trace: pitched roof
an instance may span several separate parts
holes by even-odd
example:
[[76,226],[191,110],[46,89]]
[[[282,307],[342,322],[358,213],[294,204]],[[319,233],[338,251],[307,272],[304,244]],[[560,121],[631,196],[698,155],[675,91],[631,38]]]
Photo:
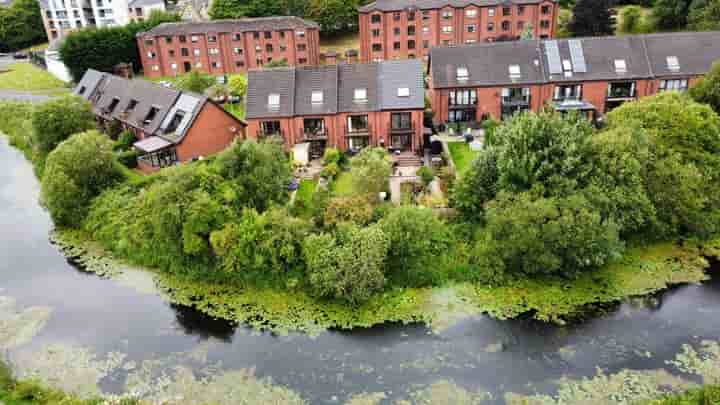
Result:
[[470,5],[474,5],[479,7],[494,6],[512,4],[538,4],[547,1],[555,2],[557,0],[377,0],[357,9],[361,12],[384,11],[398,11],[413,8],[422,10],[431,9],[438,9],[449,6],[449,7],[462,8]]
[[138,33],[138,36],[142,35],[159,36],[169,36],[185,34],[204,33],[211,32],[215,33],[230,32],[243,32],[266,31],[289,30],[320,28],[315,22],[305,20],[295,16],[274,16],[272,17],[234,19],[228,19],[200,22],[170,22],[161,24],[146,32]]
[[[289,117],[301,115],[313,115],[334,114],[340,112],[366,112],[393,109],[424,109],[424,88],[422,63],[416,59],[363,64],[346,64],[322,66],[251,70],[248,75],[247,106],[247,119]],[[313,105],[312,100],[313,91],[323,91],[323,103]],[[280,105],[274,108],[269,105],[270,94],[279,95]],[[356,100],[356,90],[365,89],[365,99]],[[408,96],[398,95],[399,88],[408,88]]]
[[161,4],[164,6],[164,0],[131,0],[128,4],[129,7],[143,7]]
[[[430,53],[433,87],[438,88],[455,87],[496,86],[601,80],[641,79],[672,75],[685,77],[706,73],[714,61],[720,60],[720,32],[685,32],[617,37],[595,37],[537,41],[502,42],[432,48]],[[467,67],[468,80],[458,80],[458,67]],[[518,65],[521,74],[512,78],[508,70],[509,65]],[[668,57],[675,57],[679,65],[672,70],[669,66]],[[581,68],[583,59],[586,69]]]

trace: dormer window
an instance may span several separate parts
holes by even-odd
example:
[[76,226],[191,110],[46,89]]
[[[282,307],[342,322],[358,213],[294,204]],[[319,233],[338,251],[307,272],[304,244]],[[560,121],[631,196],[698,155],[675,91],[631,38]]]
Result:
[[85,93],[86,89],[86,87],[85,86],[81,86],[78,91],[79,96],[80,95],[83,95]]
[[668,56],[666,59],[668,70],[676,72],[680,70],[679,59],[675,56]]
[[149,125],[156,117],[159,111],[159,108],[155,107],[151,107],[149,111],[144,120],[144,125]]
[[118,104],[119,103],[119,99],[117,98],[113,98],[106,110],[107,115],[108,114],[112,113]]
[[177,111],[176,111],[173,117],[164,132],[166,134],[177,132],[176,131],[182,121],[186,112],[179,110]]
[[573,73],[573,69],[570,60],[564,59],[563,61],[562,59],[562,64],[564,75],[567,77],[571,77]]
[[131,99],[123,112],[128,113],[132,112],[137,105],[138,103],[138,101],[134,99]]
[[457,68],[456,72],[457,76],[457,80],[462,81],[467,80],[469,79],[469,75],[468,68],[463,66]]
[[508,68],[510,78],[514,80],[516,79],[520,79],[521,77],[520,65],[510,65]]
[[353,99],[354,101],[359,103],[363,102],[367,102],[367,89],[365,88],[358,88],[354,90],[354,95]]
[[313,91],[311,95],[311,103],[314,105],[319,105],[323,104],[323,92],[321,91]]
[[616,59],[614,62],[615,69],[616,73],[621,74],[627,73],[627,68],[626,61],[623,59]]
[[410,89],[407,87],[397,88],[397,96],[400,97],[409,97],[410,95]]
[[278,94],[273,93],[268,95],[268,104],[269,108],[274,109],[279,109],[280,105],[280,95]]

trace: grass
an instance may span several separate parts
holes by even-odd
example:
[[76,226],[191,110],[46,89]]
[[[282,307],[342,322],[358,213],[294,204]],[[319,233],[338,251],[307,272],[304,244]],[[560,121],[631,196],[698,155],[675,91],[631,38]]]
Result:
[[46,71],[31,64],[25,62],[12,64],[7,67],[8,71],[0,74],[0,89],[6,90],[29,91],[35,92],[56,91],[60,90],[67,91],[67,88],[64,83]]
[[478,152],[472,151],[467,143],[463,142],[448,142],[449,151],[455,165],[457,173],[461,175],[469,168],[473,160],[477,156]]
[[359,32],[350,32],[348,33],[343,33],[331,36],[321,37],[320,42],[320,52],[325,53],[329,51],[333,51],[338,52],[339,56],[344,57],[344,52],[349,49],[354,49],[358,51],[360,47],[359,40]]
[[353,180],[351,172],[347,171],[344,171],[339,174],[337,178],[333,184],[333,194],[337,196],[352,196],[356,194],[353,184]]
[[308,218],[312,216],[313,208],[313,197],[317,185],[317,181],[308,179],[303,179],[300,183],[295,199],[295,205],[298,216]]
[[696,389],[680,394],[669,394],[659,399],[647,402],[646,405],[707,405],[720,403],[720,386],[715,385],[711,385]]
[[246,103],[242,102],[240,103],[232,104],[228,103],[224,105],[224,109],[235,117],[239,119],[244,120],[245,118],[245,104]]

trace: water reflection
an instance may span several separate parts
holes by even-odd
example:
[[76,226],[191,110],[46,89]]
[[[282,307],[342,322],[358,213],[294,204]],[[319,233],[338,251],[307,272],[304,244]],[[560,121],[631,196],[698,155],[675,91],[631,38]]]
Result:
[[184,334],[197,336],[202,340],[207,340],[211,338],[221,341],[225,343],[231,344],[234,336],[238,327],[236,323],[222,319],[214,318],[190,307],[174,304],[170,304],[170,308],[175,312],[175,316],[177,323],[182,329]]

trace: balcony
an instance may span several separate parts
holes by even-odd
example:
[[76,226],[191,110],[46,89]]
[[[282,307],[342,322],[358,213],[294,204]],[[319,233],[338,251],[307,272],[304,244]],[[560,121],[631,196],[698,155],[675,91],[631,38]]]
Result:
[[519,97],[502,97],[502,106],[513,107],[530,106],[530,96],[521,96]]
[[389,132],[392,134],[404,134],[411,133],[415,131],[415,126],[412,122],[408,125],[392,125],[392,123],[389,127]]
[[360,128],[347,128],[346,126],[345,131],[345,135],[348,137],[369,137],[371,132],[369,128],[370,127]]
[[635,99],[635,82],[623,82],[621,83],[609,83],[608,91],[607,100],[620,100]]
[[300,128],[300,133],[302,133],[304,141],[327,140],[327,132],[325,128]]
[[274,130],[265,130],[261,129],[257,131],[257,136],[258,138],[279,137],[284,138],[284,134],[282,130],[278,129]]

